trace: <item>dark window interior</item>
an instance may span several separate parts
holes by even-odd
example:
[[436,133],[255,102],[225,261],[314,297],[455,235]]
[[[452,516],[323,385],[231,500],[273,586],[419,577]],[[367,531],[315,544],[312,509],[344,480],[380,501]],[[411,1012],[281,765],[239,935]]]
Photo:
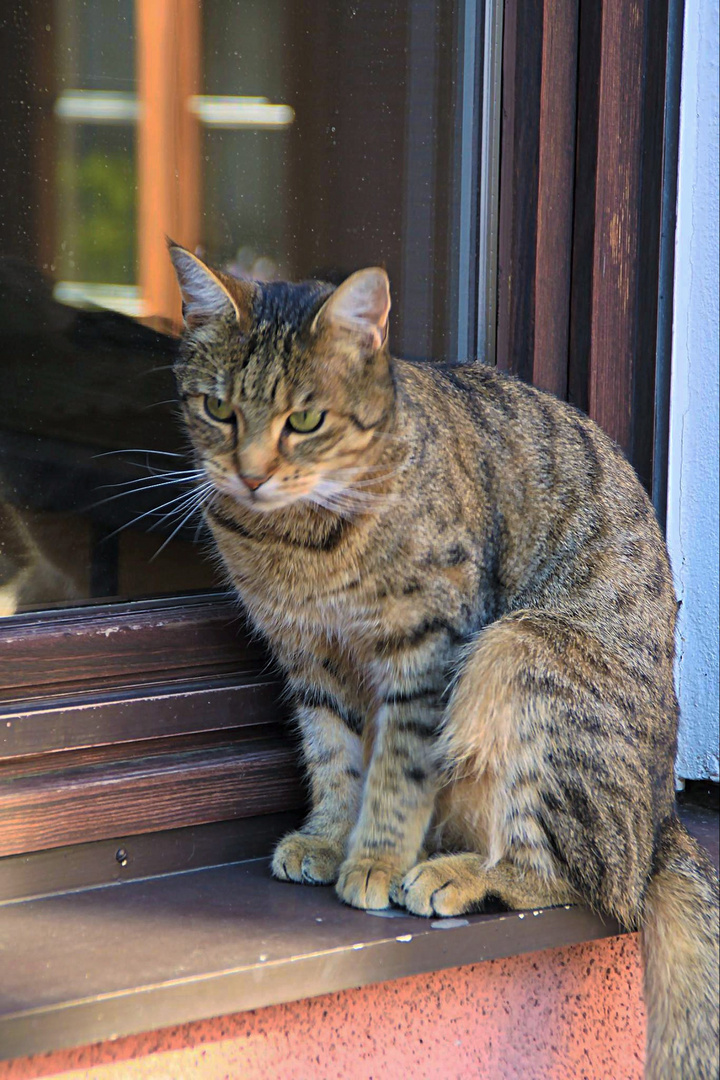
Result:
[[203,524],[192,510],[192,486],[175,475],[191,466],[174,413],[173,361],[179,314],[178,292],[165,249],[165,232],[233,273],[263,278],[323,278],[337,282],[362,265],[385,264],[394,285],[393,343],[403,354],[452,358],[456,352],[457,268],[454,257],[457,137],[452,123],[458,74],[458,26],[453,4],[434,4],[421,18],[408,2],[345,7],[331,4],[221,0],[190,12],[179,6],[168,28],[159,5],[103,0],[42,0],[5,17],[3,67],[10,79],[0,105],[9,168],[0,198],[0,322],[4,386],[0,401],[2,551],[0,609],[5,615],[57,605],[171,595],[221,586],[204,554]]

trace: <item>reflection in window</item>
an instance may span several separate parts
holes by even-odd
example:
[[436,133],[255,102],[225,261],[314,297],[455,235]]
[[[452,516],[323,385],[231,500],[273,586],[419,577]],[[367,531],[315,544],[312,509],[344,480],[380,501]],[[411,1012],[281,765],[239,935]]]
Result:
[[324,0],[218,0],[202,5],[178,0],[38,0],[29,6],[10,0],[0,16],[0,59],[7,75],[0,93],[0,127],[5,175],[0,197],[0,613],[111,598],[154,596],[216,586],[211,565],[204,556],[202,523],[191,514],[183,521],[191,486],[175,482],[174,473],[191,467],[173,411],[172,365],[180,302],[165,246],[166,233],[233,274],[264,279],[320,277],[336,282],[362,265],[385,264],[394,286],[392,348],[407,356],[455,357],[462,348],[457,336],[461,24],[456,5],[442,0],[340,5]]

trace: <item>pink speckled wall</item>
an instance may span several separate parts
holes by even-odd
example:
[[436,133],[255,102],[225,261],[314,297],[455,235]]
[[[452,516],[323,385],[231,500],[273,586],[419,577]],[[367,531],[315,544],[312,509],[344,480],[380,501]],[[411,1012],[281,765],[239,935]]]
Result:
[[0,1064],[0,1080],[60,1077],[70,1080],[335,1080],[389,1080],[409,1074],[415,1080],[479,1080],[641,1080],[645,1028],[638,943],[634,935],[409,978],[127,1038],[112,1042]]

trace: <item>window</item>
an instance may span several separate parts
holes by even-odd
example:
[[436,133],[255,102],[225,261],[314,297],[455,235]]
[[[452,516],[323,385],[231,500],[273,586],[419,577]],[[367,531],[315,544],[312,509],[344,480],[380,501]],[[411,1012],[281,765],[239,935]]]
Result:
[[[204,538],[184,487],[164,486],[172,470],[185,467],[183,439],[173,417],[172,365],[180,305],[163,243],[165,232],[240,275],[340,278],[360,266],[385,262],[394,288],[392,346],[399,354],[453,359],[477,354],[584,406],[623,444],[649,487],[653,468],[653,414],[661,221],[661,164],[667,11],[645,5],[632,24],[623,4],[581,8],[577,0],[364,3],[221,0],[207,6],[181,0],[39,0],[28,7],[12,0],[3,11],[0,49],[7,78],[0,102],[5,181],[0,192],[0,372],[0,694],[4,815],[0,815],[0,855],[61,851],[73,845],[65,871],[86,880],[134,872],[133,838],[151,841],[162,865],[169,868],[187,836],[203,829],[205,859],[227,851],[229,821],[253,817],[243,835],[250,846],[264,844],[302,806],[303,794],[275,680],[203,554]],[[122,836],[125,854],[110,866],[94,866],[98,843]],[[619,246],[611,225],[619,213],[625,225]]]
[[1,855],[91,843],[118,835],[154,834],[246,816],[295,812],[303,800],[291,745],[281,733],[278,689],[205,556],[202,524],[193,512],[192,486],[175,483],[175,472],[189,468],[182,434],[174,419],[172,368],[180,312],[178,291],[166,250],[165,233],[203,253],[210,262],[244,276],[341,279],[356,268],[380,262],[388,267],[394,289],[393,341],[400,354],[447,357],[493,352],[497,200],[502,9],[499,5],[403,2],[342,7],[325,2],[226,0],[203,6],[176,0],[47,0],[5,18],[10,89],[1,106],[17,164],[2,197],[3,287],[0,300],[4,393],[0,398],[3,654],[0,683],[5,723],[2,767],[12,790],[0,835]]
[[[213,587],[212,567],[200,554],[190,486],[176,484],[174,474],[189,467],[173,410],[172,363],[180,297],[166,250],[166,233],[234,273],[264,278],[342,277],[363,265],[384,262],[395,285],[393,341],[402,354],[453,357],[478,352],[478,313],[478,272],[483,277],[483,305],[494,295],[493,232],[483,225],[483,262],[479,263],[479,216],[495,221],[499,85],[481,86],[481,48],[499,51],[499,24],[494,8],[483,21],[482,5],[470,5],[462,18],[450,3],[373,5],[339,11],[336,5],[224,0],[213,5],[60,1],[35,7],[15,29],[21,48],[13,65],[18,85],[27,71],[32,92],[16,137],[29,174],[14,171],[6,198],[5,261],[5,389],[0,414],[4,462],[2,476],[6,556],[4,613],[95,600],[132,599]],[[488,164],[481,169],[479,138]],[[479,350],[493,351],[491,337]]]

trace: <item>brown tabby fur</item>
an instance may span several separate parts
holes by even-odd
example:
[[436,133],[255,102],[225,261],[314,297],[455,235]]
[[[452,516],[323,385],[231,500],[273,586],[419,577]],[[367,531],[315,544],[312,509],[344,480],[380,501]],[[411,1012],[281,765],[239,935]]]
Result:
[[[187,425],[200,463],[215,486],[204,510],[226,568],[252,620],[268,639],[294,693],[313,805],[305,827],[280,841],[271,864],[277,878],[313,884],[335,882],[339,898],[359,908],[383,908],[394,902],[419,915],[454,915],[477,909],[489,895],[516,909],[580,900],[643,932],[649,1022],[647,1076],[656,1080],[717,1078],[717,894],[714,873],[705,855],[675,818],[673,777],[677,716],[673,677],[675,599],[665,546],[644,491],[620,451],[593,422],[563,402],[479,364],[452,367],[392,359],[385,343],[390,291],[382,270],[361,271],[333,293],[326,285],[245,284],[215,273],[180,248],[170,249],[185,298],[187,327],[177,372]],[[316,434],[295,436],[285,424],[289,413],[310,408],[327,411]],[[232,403],[230,422],[212,421],[204,410],[205,394]]]

